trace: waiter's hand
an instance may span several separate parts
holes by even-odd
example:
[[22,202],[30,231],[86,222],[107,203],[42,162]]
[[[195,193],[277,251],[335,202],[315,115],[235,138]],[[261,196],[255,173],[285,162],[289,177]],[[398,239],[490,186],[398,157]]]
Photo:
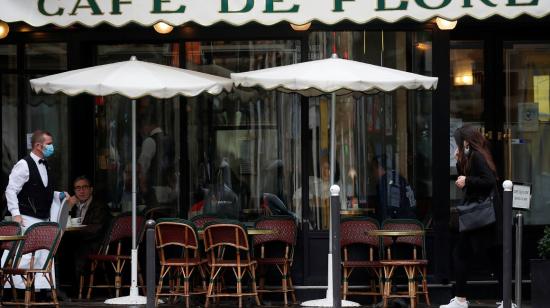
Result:
[[12,221],[16,222],[22,225],[22,216],[20,215],[15,215],[17,216],[13,216]]
[[77,200],[76,196],[68,196],[68,198],[67,202],[70,206],[71,208],[76,204],[78,203],[78,198]]
[[465,181],[466,177],[464,176],[459,176],[456,181],[455,184],[459,189],[462,189],[465,185]]

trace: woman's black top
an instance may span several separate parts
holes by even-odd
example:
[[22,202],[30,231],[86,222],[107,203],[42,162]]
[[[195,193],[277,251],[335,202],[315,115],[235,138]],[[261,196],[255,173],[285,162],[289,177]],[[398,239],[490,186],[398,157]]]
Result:
[[464,190],[464,200],[479,200],[487,198],[495,187],[496,183],[496,178],[482,154],[473,150],[470,154],[470,168],[468,174],[464,174],[466,178]]
[[465,174],[466,180],[464,190],[464,201],[477,201],[486,199],[491,193],[493,189],[497,189],[494,195],[493,203],[497,222],[493,227],[496,241],[493,243],[497,245],[502,245],[502,212],[500,192],[496,184],[496,176],[490,168],[482,154],[476,151],[472,151],[470,155],[471,163],[469,172]]

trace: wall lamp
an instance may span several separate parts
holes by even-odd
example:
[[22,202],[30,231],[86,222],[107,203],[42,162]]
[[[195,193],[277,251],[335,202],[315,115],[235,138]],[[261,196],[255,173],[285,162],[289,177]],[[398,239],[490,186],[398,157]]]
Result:
[[6,38],[9,32],[9,25],[5,22],[0,20],[0,39]]
[[456,20],[452,21],[437,17],[436,19],[436,23],[439,29],[442,30],[452,30],[456,27],[457,23],[457,21]]
[[295,31],[306,31],[310,28],[311,24],[311,22],[310,22],[303,24],[299,25],[290,23],[291,28]]
[[166,34],[170,33],[173,29],[173,26],[163,22],[158,22],[153,26],[156,32],[160,33],[161,34]]

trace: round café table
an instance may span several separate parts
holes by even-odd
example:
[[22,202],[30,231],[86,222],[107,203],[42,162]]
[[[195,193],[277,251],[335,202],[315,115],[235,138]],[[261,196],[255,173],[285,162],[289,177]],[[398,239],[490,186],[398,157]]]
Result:
[[65,232],[70,232],[79,231],[87,227],[87,225],[83,225],[81,224],[79,225],[71,225],[66,227]]
[[[249,236],[260,235],[274,234],[276,230],[266,229],[250,228],[246,228],[246,231]],[[204,237],[204,232],[203,230],[199,230],[198,233],[199,237],[202,238]]]
[[374,213],[376,209],[372,208],[349,208],[351,209],[346,209],[340,210],[340,215],[345,216],[362,216],[367,215],[370,213]]
[[[383,267],[384,273],[383,304],[382,305],[384,308],[388,306],[388,300],[395,298],[399,298],[403,297],[410,298],[411,306],[412,308],[416,308],[417,285],[415,278],[416,267],[423,262],[419,260],[412,259],[410,260],[381,260],[380,262]],[[394,244],[397,237],[414,236],[423,236],[426,232],[423,230],[387,230],[381,229],[379,230],[374,230],[366,231],[366,234],[370,236],[387,237],[391,237]],[[408,290],[407,294],[391,294],[391,280],[395,270],[399,266],[403,267],[408,279]]]
[[9,236],[0,236],[0,242],[5,241],[21,241],[26,239],[26,236],[24,235],[13,235]]

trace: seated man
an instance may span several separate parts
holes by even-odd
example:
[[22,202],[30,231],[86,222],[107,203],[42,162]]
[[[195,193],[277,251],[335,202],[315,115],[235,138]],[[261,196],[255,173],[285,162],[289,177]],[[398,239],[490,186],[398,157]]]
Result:
[[376,214],[379,221],[381,222],[387,219],[416,219],[416,200],[412,188],[404,177],[399,174],[394,170],[387,170],[380,162],[379,156],[373,159],[372,166],[377,183],[376,188]]
[[[74,268],[74,273],[65,273],[65,277],[72,280],[72,285],[75,286],[74,290],[78,290],[78,283],[80,275],[84,271],[86,263],[86,256],[97,252],[103,241],[112,217],[108,206],[104,203],[99,201],[92,196],[93,188],[89,179],[84,176],[80,176],[74,180],[73,185],[75,194],[69,198],[68,202],[71,207],[70,214],[72,218],[81,218],[81,224],[85,226],[75,231],[66,232],[61,243],[60,252],[63,258],[61,260],[64,268],[71,272]],[[69,265],[74,263],[74,267]]]

